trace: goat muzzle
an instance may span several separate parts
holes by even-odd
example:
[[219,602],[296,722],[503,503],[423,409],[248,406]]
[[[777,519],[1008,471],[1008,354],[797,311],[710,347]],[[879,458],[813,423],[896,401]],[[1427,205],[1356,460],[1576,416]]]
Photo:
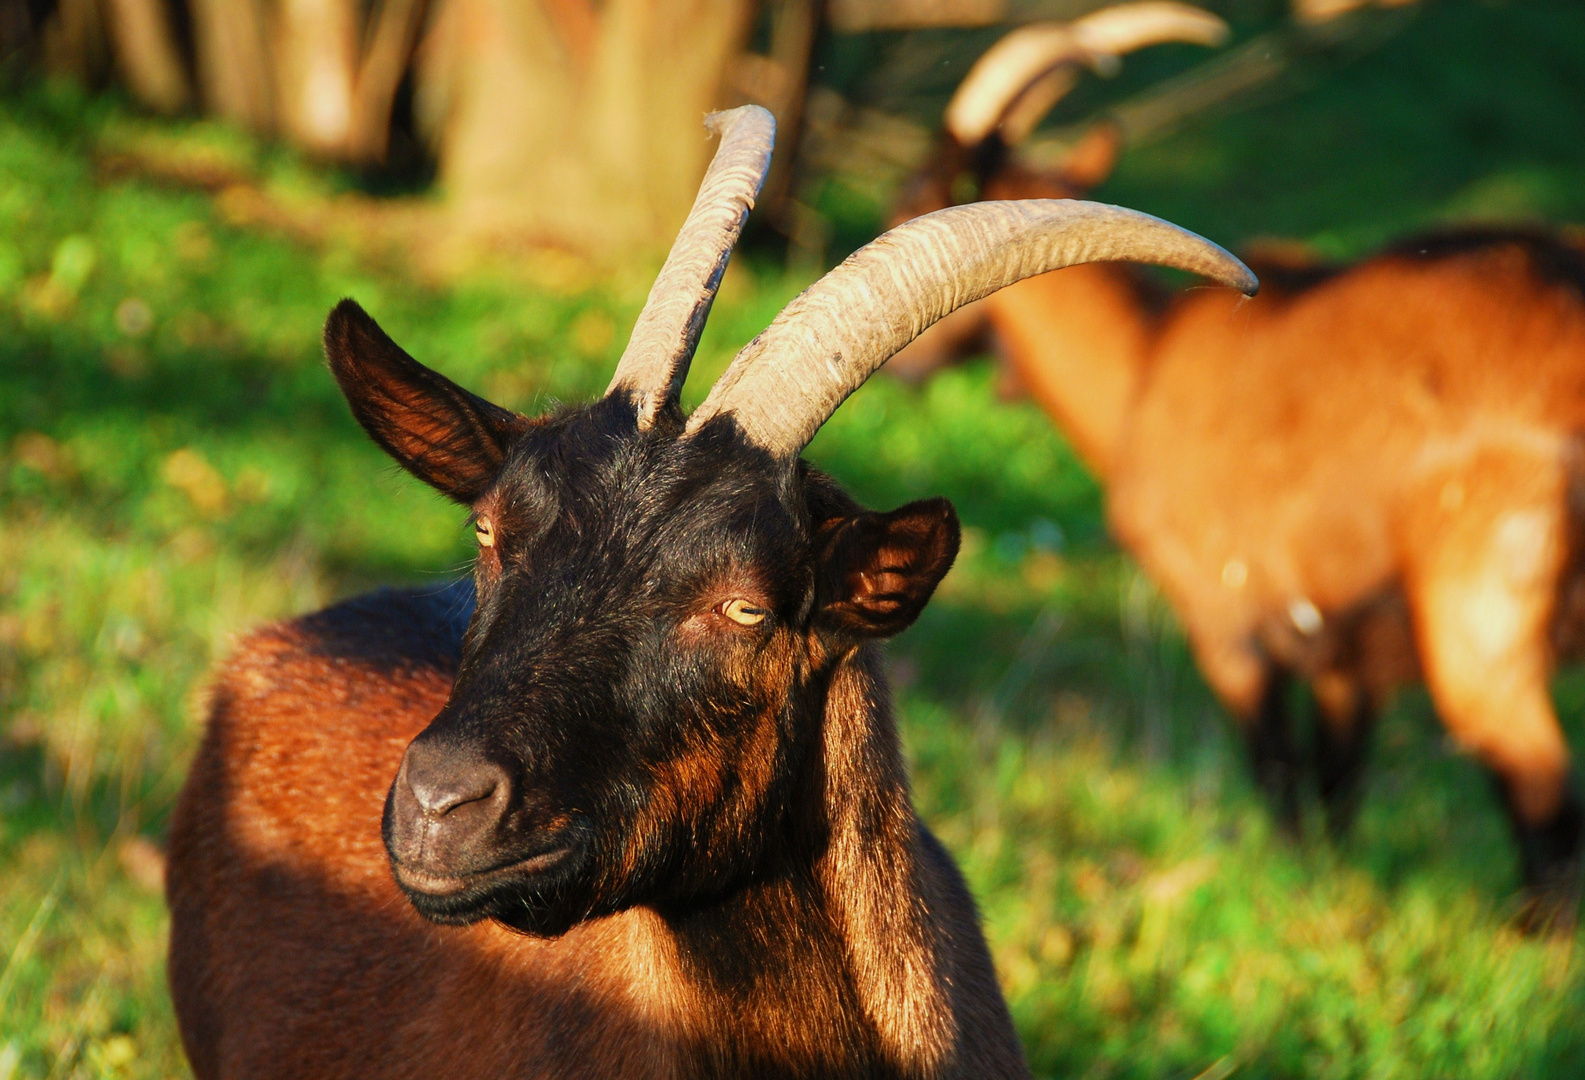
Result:
[[422,892],[460,891],[464,877],[490,868],[499,860],[495,853],[500,844],[500,832],[512,800],[512,781],[504,768],[480,756],[455,749],[437,741],[419,738],[409,745],[387,801],[386,845],[400,879],[405,871]]

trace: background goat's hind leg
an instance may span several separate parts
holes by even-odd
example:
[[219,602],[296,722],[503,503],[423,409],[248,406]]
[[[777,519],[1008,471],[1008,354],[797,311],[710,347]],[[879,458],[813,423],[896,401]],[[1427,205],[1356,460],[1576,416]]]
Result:
[[1294,736],[1290,694],[1293,679],[1285,668],[1272,664],[1268,668],[1265,684],[1253,717],[1245,724],[1245,734],[1255,780],[1265,795],[1280,827],[1292,838],[1300,834],[1299,789],[1303,774],[1303,758]]
[[1314,729],[1314,751],[1318,790],[1325,814],[1328,833],[1334,841],[1340,841],[1349,833],[1362,800],[1364,776],[1376,714],[1370,694],[1350,675],[1337,672],[1322,672],[1311,683],[1317,710]]
[[1253,777],[1282,828],[1291,837],[1299,836],[1299,788],[1303,763],[1293,735],[1290,696],[1292,680],[1288,672],[1249,645],[1245,634],[1219,632],[1222,628],[1190,625],[1186,629],[1202,674],[1237,723],[1248,751]]
[[1483,461],[1481,470],[1468,469],[1455,514],[1446,498],[1419,519],[1421,543],[1411,548],[1409,593],[1427,681],[1440,718],[1457,742],[1478,756],[1495,776],[1518,839],[1527,898],[1525,921],[1535,927],[1567,928],[1574,922],[1580,893],[1582,808],[1569,785],[1569,754],[1550,698],[1550,630],[1558,583],[1566,556],[1564,502],[1545,465],[1532,458]]

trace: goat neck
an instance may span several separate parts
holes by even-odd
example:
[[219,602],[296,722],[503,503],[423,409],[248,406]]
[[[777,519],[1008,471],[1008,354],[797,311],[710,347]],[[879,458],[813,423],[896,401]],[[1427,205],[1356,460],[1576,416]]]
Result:
[[[1115,263],[1086,263],[1019,281],[987,297],[981,304],[1000,351],[1035,401],[1059,423],[1071,444],[1093,474],[1104,481],[1112,475],[1116,449],[1138,387],[1155,327],[1156,296],[1144,277],[1133,267]],[[1071,199],[1082,197],[1084,182],[1069,175],[1049,176],[1008,160],[984,186],[989,199]],[[1105,174],[1115,153],[1115,142],[1104,142],[1104,161],[1095,171]]]
[[1084,265],[1022,281],[988,297],[984,304],[999,345],[1023,385],[1047,413],[1055,418],[1088,468],[1103,481],[1112,475],[1117,447],[1142,376],[1153,331],[1153,319],[1143,282],[1128,269],[1114,266]]
[[1024,1075],[1019,1049],[996,1036],[1007,1024],[990,970],[971,962],[952,943],[977,933],[966,889],[947,859],[918,821],[908,795],[904,766],[884,684],[872,649],[862,649],[838,663],[828,683],[820,747],[811,758],[790,822],[792,853],[761,879],[713,904],[665,915],[669,955],[673,955],[700,1039],[696,1051],[723,1074],[749,1069],[757,1075],[948,1075],[966,1062],[976,1062],[991,1075]]

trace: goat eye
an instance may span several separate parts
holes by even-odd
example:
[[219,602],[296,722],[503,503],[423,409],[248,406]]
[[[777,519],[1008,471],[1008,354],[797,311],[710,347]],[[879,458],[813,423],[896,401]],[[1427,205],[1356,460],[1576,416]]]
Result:
[[769,613],[767,609],[756,606],[741,598],[727,601],[717,609],[724,616],[741,625],[748,626],[758,625],[766,618]]
[[480,518],[475,522],[476,536],[480,547],[493,547],[495,543],[493,524],[487,518]]

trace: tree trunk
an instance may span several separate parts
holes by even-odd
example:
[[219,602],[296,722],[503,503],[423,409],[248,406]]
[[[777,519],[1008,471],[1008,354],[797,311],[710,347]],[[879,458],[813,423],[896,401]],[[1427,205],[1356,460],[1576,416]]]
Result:
[[793,172],[797,161],[813,51],[826,6],[823,0],[775,0],[769,11],[770,30],[767,54],[743,53],[734,60],[732,75],[733,89],[745,103],[761,104],[775,115],[777,123],[777,146],[770,170],[756,205],[756,212],[785,233],[790,227],[785,201],[793,185]]
[[88,86],[100,85],[108,70],[109,59],[98,0],[59,0],[54,12],[43,26],[41,36],[42,53],[45,66],[51,73],[71,77]]
[[188,0],[193,18],[198,77],[205,110],[259,132],[274,130],[274,100],[264,15],[257,0]]
[[34,22],[26,0],[0,0],[0,61],[8,60],[34,44]]
[[356,161],[379,161],[384,159],[388,150],[393,108],[398,91],[411,63],[417,41],[429,8],[427,0],[385,0],[372,18],[372,29],[367,33],[368,47],[358,67],[353,102],[353,118],[346,149],[348,157]]
[[172,29],[165,0],[105,0],[105,11],[117,69],[127,88],[138,101],[157,112],[168,114],[179,112],[191,103],[191,88]]
[[356,75],[358,16],[354,0],[279,0],[271,43],[276,73],[276,120],[279,132],[292,142],[321,156],[341,156],[347,151],[354,118],[354,84]]
[[451,0],[423,69],[424,87],[425,110],[438,125],[441,178],[461,231],[471,238],[513,238],[561,247],[614,262],[635,251],[663,248],[685,216],[710,150],[701,122],[705,113],[722,103],[723,78],[747,31],[753,0],[606,0],[597,13],[583,0]]

